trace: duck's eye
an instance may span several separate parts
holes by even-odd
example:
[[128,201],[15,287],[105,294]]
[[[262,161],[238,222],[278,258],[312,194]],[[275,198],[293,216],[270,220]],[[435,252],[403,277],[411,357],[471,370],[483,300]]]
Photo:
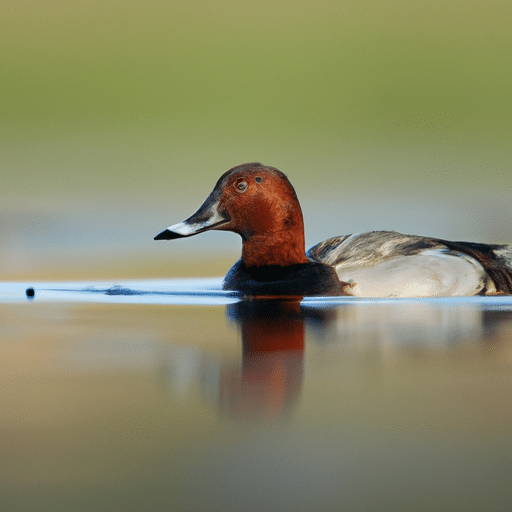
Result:
[[246,191],[248,187],[248,185],[247,181],[243,180],[238,182],[237,182],[235,186],[237,191],[242,193]]
[[259,176],[255,178],[255,180],[257,183],[261,183],[263,181],[262,177],[259,177]]

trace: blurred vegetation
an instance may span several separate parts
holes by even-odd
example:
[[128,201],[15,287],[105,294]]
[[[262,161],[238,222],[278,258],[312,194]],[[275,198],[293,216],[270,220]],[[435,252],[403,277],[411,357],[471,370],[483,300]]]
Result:
[[[278,1],[253,3],[225,0],[214,2],[91,0],[73,3],[60,0],[0,0],[0,171],[4,237],[8,211],[54,214],[77,211],[84,216],[110,204],[113,212],[124,208],[126,218],[153,209],[157,230],[196,208],[224,170],[241,162],[258,160],[277,167],[288,174],[302,197],[341,193],[360,200],[361,207],[375,194],[391,194],[390,203],[402,196],[443,193],[444,200],[483,197],[482,204],[507,199],[512,185],[512,30],[512,2],[420,0],[412,3],[401,0]],[[169,220],[157,222],[165,207]]]

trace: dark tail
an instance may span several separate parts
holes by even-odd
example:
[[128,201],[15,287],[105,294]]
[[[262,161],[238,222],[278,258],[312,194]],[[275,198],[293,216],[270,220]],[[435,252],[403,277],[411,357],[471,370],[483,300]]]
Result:
[[483,267],[494,284],[498,293],[512,294],[512,245],[503,245],[487,244],[468,242],[454,242],[442,240],[442,242],[452,250],[467,254],[477,260]]

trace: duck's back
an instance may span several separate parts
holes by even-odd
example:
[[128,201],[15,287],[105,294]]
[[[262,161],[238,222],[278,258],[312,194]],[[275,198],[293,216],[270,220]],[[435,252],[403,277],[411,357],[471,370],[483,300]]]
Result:
[[356,296],[375,297],[408,297],[463,296],[494,293],[512,293],[512,245],[493,245],[465,242],[452,242],[434,238],[408,235],[387,231],[376,231],[332,238],[313,246],[306,255],[312,260],[330,265],[335,268],[340,280],[352,283],[351,293]]

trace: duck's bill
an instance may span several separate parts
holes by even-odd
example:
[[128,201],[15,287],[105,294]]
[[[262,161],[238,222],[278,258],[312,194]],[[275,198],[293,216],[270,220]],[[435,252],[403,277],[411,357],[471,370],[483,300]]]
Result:
[[223,225],[229,223],[230,218],[227,212],[219,211],[218,202],[212,197],[213,193],[199,209],[199,210],[190,217],[183,221],[168,227],[153,238],[156,240],[170,240],[194,235],[212,229],[218,229]]

